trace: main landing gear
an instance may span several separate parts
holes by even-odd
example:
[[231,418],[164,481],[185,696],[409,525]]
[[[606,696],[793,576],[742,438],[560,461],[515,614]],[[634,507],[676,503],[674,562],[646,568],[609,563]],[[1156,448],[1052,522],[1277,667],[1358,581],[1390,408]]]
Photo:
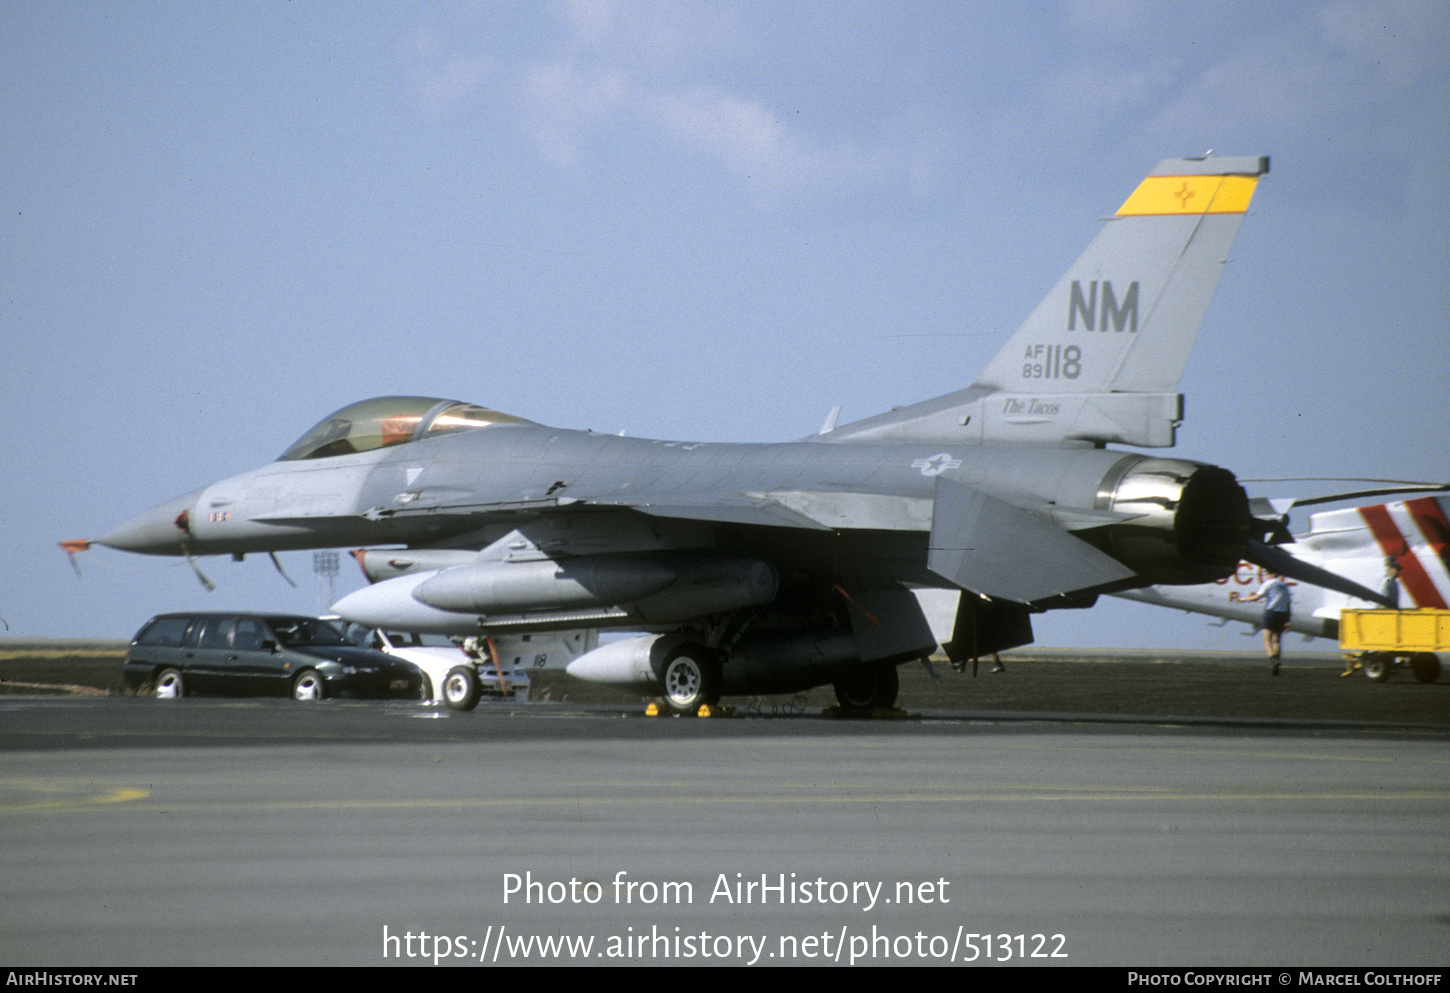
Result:
[[834,683],[833,687],[838,701],[843,710],[858,713],[894,707],[899,690],[899,678],[897,669],[893,664],[862,669]]

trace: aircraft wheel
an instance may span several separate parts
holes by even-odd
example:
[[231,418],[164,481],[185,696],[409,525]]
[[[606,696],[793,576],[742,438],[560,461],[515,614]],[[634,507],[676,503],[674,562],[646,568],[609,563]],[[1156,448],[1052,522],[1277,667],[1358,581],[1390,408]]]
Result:
[[1366,677],[1373,682],[1383,682],[1388,679],[1393,665],[1393,657],[1382,653],[1370,653],[1363,658],[1363,670]]
[[698,645],[686,645],[665,664],[662,679],[665,703],[677,714],[694,715],[702,705],[718,703],[723,680],[720,663],[708,649]]
[[443,697],[448,708],[455,711],[468,712],[476,708],[482,694],[482,687],[476,670],[472,666],[460,665],[450,670],[445,679],[443,687]]
[[183,697],[185,693],[185,685],[182,673],[173,668],[165,668],[157,675],[152,685],[152,695],[159,699],[174,699]]
[[895,665],[886,665],[863,669],[833,684],[837,699],[843,709],[861,711],[894,707],[899,690],[899,675]]
[[1440,674],[1440,663],[1438,658],[1434,653],[1423,652],[1414,654],[1410,659],[1410,663],[1414,676],[1419,682],[1427,684],[1436,682]]
[[292,698],[297,701],[304,702],[317,702],[323,700],[325,696],[325,683],[320,673],[312,669],[305,669],[294,678],[292,685]]

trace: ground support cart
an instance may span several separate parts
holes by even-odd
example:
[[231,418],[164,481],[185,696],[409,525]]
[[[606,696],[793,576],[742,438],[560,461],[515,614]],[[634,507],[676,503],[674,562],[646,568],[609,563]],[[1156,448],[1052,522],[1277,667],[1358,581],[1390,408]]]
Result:
[[1440,661],[1435,653],[1450,651],[1450,610],[1430,609],[1408,610],[1350,609],[1340,612],[1340,646],[1347,659],[1346,675],[1359,668],[1371,681],[1384,682],[1395,669],[1409,668],[1420,683],[1434,683],[1440,675]]

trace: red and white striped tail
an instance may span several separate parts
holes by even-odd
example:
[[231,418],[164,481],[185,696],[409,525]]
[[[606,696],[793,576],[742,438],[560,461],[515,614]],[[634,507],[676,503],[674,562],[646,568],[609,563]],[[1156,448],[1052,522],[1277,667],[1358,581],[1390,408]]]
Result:
[[1396,558],[1401,568],[1400,584],[1415,607],[1445,609],[1450,602],[1450,520],[1447,516],[1445,498],[1425,498],[1358,508],[1358,512],[1386,557]]

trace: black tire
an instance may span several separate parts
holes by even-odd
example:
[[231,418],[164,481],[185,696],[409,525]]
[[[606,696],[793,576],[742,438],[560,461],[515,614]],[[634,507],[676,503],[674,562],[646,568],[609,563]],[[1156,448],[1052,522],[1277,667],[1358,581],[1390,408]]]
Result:
[[1440,663],[1438,658],[1434,653],[1422,652],[1411,656],[1410,665],[1417,681],[1428,684],[1437,682],[1440,673]]
[[164,668],[157,674],[151,685],[151,695],[159,699],[176,699],[185,696],[185,682],[181,672],[173,668]]
[[460,664],[451,669],[445,678],[443,686],[443,696],[447,707],[453,711],[467,712],[475,709],[482,695],[482,686],[475,667]]
[[318,702],[324,699],[326,694],[325,682],[321,674],[313,669],[304,669],[295,676],[292,682],[291,694],[293,699],[300,702]]
[[430,703],[433,699],[433,689],[431,680],[427,673],[420,670],[420,699],[425,703]]
[[838,701],[842,709],[854,711],[868,711],[880,708],[887,709],[894,707],[899,691],[899,674],[894,664],[862,669],[832,684]]
[[1392,656],[1381,653],[1371,653],[1364,656],[1362,668],[1366,678],[1373,682],[1385,682],[1389,677],[1394,661]]
[[711,650],[699,645],[682,646],[665,664],[661,676],[664,703],[675,714],[695,715],[703,705],[713,705],[719,701],[723,680],[720,662]]

